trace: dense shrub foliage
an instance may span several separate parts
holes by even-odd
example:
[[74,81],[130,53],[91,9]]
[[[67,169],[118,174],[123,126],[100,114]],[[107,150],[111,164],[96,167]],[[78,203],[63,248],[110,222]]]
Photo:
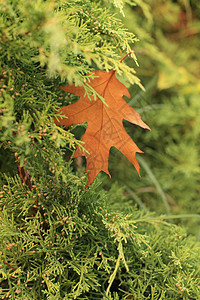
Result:
[[[194,2],[183,7],[178,3],[158,1],[131,1],[138,6],[128,6],[123,0],[107,1],[72,0],[48,1],[5,0],[0,2],[0,144],[0,172],[0,299],[111,299],[198,299],[200,295],[200,272],[199,267],[200,245],[195,236],[188,236],[187,230],[199,234],[194,225],[198,221],[199,169],[198,161],[199,153],[199,130],[198,123],[199,104],[197,93],[199,87],[196,77],[199,71],[197,59],[197,42],[194,31],[198,24],[195,14],[199,11]],[[119,77],[135,96],[135,105],[152,129],[152,133],[145,133],[125,123],[128,133],[134,132],[134,140],[144,145],[145,156],[139,158],[142,169],[142,179],[138,178],[133,167],[113,149],[110,160],[112,180],[102,173],[89,188],[85,190],[84,160],[72,161],[71,152],[77,147],[85,147],[79,140],[86,125],[66,129],[55,125],[54,118],[58,108],[76,101],[77,97],[65,94],[58,89],[59,85],[73,83],[82,84],[91,76],[87,73],[95,69],[109,70],[114,68]],[[184,11],[191,23],[191,32],[181,28],[174,29],[183,34],[182,43],[192,36],[191,46],[195,50],[192,58],[188,43],[179,46],[183,53],[178,56],[178,41],[174,36],[171,50],[168,33],[170,23],[177,27],[176,17]],[[134,47],[140,65],[138,69],[136,56],[132,55],[130,66],[119,60]],[[185,229],[174,224],[177,219],[189,226]],[[169,52],[177,55],[171,66]],[[159,19],[162,6],[165,10],[164,18]],[[86,94],[93,92],[85,85]],[[141,90],[142,84],[147,88],[145,93]],[[135,74],[136,70],[143,83]],[[182,80],[180,73],[187,78]],[[184,71],[178,70],[184,65]],[[158,216],[150,211],[156,211]]]

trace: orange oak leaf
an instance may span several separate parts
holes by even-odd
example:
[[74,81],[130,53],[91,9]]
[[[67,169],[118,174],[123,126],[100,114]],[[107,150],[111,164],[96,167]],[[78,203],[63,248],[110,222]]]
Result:
[[100,171],[103,171],[110,176],[108,169],[108,161],[110,148],[113,146],[123,153],[135,167],[139,174],[139,165],[136,159],[136,152],[142,152],[133,141],[124,129],[122,121],[125,119],[132,123],[147,129],[151,129],[141,120],[141,116],[122,98],[125,96],[131,98],[127,88],[116,78],[114,69],[108,72],[99,70],[92,72],[96,78],[92,79],[88,83],[98,94],[104,98],[108,106],[108,108],[98,97],[95,101],[92,95],[90,100],[85,94],[84,87],[72,85],[59,88],[65,91],[80,96],[80,99],[75,103],[68,106],[61,107],[59,114],[67,116],[68,119],[57,116],[56,125],[66,125],[67,127],[73,124],[77,124],[87,122],[88,124],[87,128],[82,140],[85,144],[84,147],[89,153],[84,152],[78,148],[76,150],[73,157],[85,156],[87,160],[86,171],[89,171],[88,176],[87,187],[91,184]]

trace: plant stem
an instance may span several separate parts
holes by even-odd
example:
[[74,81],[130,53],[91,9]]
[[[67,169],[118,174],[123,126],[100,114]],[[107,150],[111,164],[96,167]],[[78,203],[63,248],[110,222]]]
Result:
[[132,50],[124,56],[120,61],[121,62],[129,55],[135,52],[133,51],[135,50]]
[[13,270],[14,270],[15,272],[16,268],[12,266],[8,263],[5,261],[2,262]]

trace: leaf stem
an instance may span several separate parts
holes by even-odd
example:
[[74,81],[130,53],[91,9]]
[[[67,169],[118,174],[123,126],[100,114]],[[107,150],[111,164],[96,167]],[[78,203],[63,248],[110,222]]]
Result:
[[16,271],[14,270],[18,270],[16,268],[12,266],[8,263],[5,261],[2,262],[13,270]]
[[133,51],[135,50],[132,50],[124,56],[120,61],[120,63],[129,55],[135,52]]

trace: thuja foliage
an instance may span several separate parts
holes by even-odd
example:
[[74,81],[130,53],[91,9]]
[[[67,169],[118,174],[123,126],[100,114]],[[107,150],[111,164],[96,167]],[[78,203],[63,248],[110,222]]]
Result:
[[[199,272],[198,263],[200,252],[200,247],[193,238],[187,236],[183,230],[154,217],[145,215],[127,205],[129,213],[113,210],[109,203],[113,201],[121,201],[121,195],[111,192],[104,192],[96,186],[87,190],[78,178],[69,180],[67,185],[51,176],[46,176],[38,180],[33,180],[33,188],[30,192],[20,181],[19,177],[7,178],[1,193],[1,259],[1,299],[8,299],[148,299],[197,299],[199,295]],[[38,197],[38,206],[34,204]]]
[[74,150],[75,146],[84,147],[83,143],[76,139],[71,128],[66,129],[56,126],[53,120],[59,107],[76,99],[68,95],[64,96],[58,87],[62,82],[83,84],[87,94],[93,93],[85,83],[89,76],[88,72],[97,68],[108,70],[114,68],[126,81],[140,85],[140,81],[135,75],[135,70],[120,62],[121,57],[130,50],[130,44],[136,40],[134,35],[126,30],[121,21],[114,16],[115,6],[123,13],[123,1],[40,1],[0,1],[0,55],[1,59],[0,88],[0,127],[1,188],[0,196],[0,299],[173,299],[198,299],[200,290],[198,261],[200,245],[182,229],[166,222],[166,216],[156,217],[133,208],[121,191],[115,185],[106,192],[98,181],[85,190],[86,178],[81,169],[77,170],[69,153]]

